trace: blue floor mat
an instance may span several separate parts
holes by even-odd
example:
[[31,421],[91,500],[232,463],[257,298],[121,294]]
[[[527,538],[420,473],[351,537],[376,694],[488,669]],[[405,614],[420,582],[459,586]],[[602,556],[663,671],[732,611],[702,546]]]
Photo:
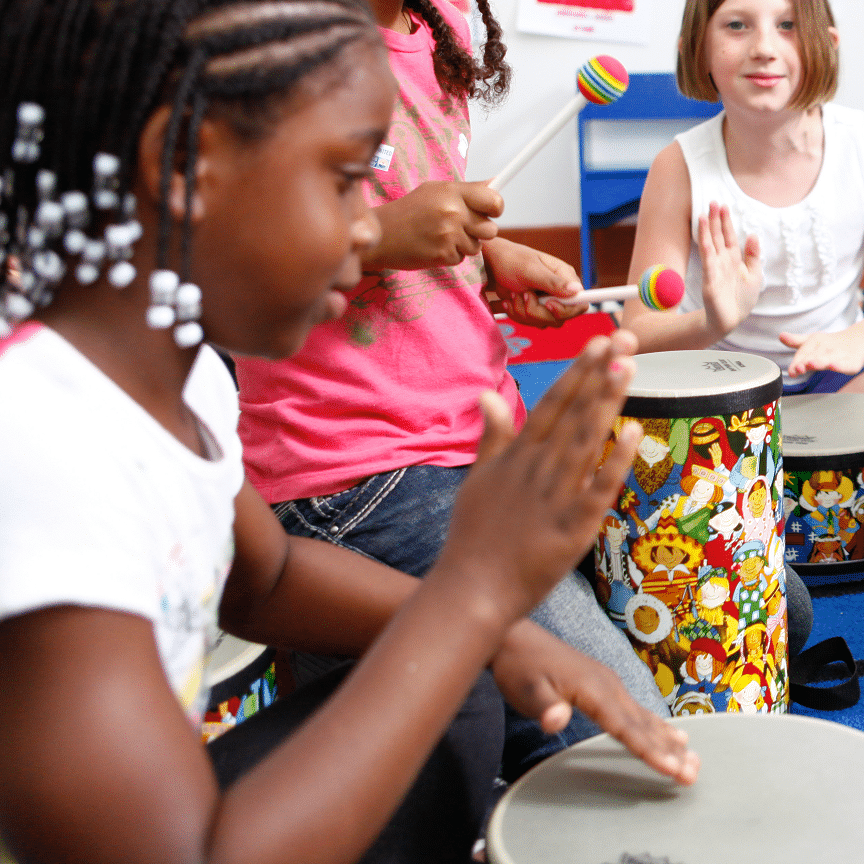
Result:
[[[823,586],[811,588],[814,612],[814,621],[812,633],[806,647],[831,637],[842,636],[849,646],[853,657],[860,661],[864,658],[864,581],[833,586]],[[860,701],[852,707],[836,711],[819,711],[793,703],[791,713],[815,717],[833,721],[864,731],[864,704]]]

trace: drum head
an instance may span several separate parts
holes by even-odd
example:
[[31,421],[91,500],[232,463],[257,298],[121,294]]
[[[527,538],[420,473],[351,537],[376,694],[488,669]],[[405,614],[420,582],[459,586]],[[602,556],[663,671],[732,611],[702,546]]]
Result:
[[864,467],[864,394],[829,393],[784,396],[781,401],[783,436],[783,455],[787,468],[798,470],[817,470],[827,468],[838,470],[849,468],[860,470]]
[[756,355],[714,350],[692,350],[641,354],[636,356],[637,371],[628,390],[628,397],[621,414],[628,417],[686,417],[736,413],[777,400],[782,393],[782,373],[773,361]]
[[766,864],[829,864],[859,860],[864,842],[864,785],[858,781],[864,771],[864,734],[846,726],[802,716],[712,714],[669,721],[689,733],[691,745],[703,762],[696,784],[683,788],[655,773],[608,735],[597,736],[548,758],[510,788],[494,811],[487,834],[487,851],[491,864],[618,864],[624,854],[645,855],[674,864]]

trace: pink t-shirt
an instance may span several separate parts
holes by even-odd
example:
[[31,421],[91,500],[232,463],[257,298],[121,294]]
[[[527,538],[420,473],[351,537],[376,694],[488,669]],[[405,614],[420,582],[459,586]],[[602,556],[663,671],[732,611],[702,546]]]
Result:
[[[414,271],[386,271],[364,279],[349,296],[349,308],[341,320],[316,326],[299,354],[287,361],[274,362],[243,358],[236,359],[242,415],[239,427],[248,476],[268,502],[332,494],[374,474],[414,464],[428,464],[449,467],[472,463],[483,426],[477,398],[484,389],[498,390],[512,407],[518,425],[524,421],[525,411],[514,382],[506,369],[506,346],[482,294],[484,275],[481,255],[467,258],[457,267]],[[470,132],[466,101],[443,94],[431,65],[435,42],[425,22],[415,21],[419,26],[410,36],[382,30],[400,92],[392,124],[379,154],[369,199],[373,205],[400,198],[426,180],[463,180]],[[461,14],[444,1],[439,9],[465,44],[469,43],[467,25]]]

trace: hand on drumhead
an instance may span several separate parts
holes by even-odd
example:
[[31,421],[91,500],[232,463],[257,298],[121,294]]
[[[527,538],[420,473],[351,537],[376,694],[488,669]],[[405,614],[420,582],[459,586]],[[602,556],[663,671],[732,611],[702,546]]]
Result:
[[831,333],[820,332],[808,335],[784,332],[779,335],[780,341],[788,347],[797,349],[787,371],[790,376],[797,377],[809,372],[829,369],[846,375],[857,375],[864,367],[864,336],[856,325],[843,331]]
[[707,325],[717,339],[724,337],[749,316],[757,301],[762,287],[763,279],[758,238],[754,235],[748,236],[741,250],[728,208],[711,201],[708,214],[701,215],[699,219],[699,248],[703,266],[703,299]]
[[478,458],[466,480],[455,505],[448,542],[439,561],[470,561],[473,578],[487,583],[476,587],[516,618],[527,612],[581,559],[594,542],[603,513],[611,505],[632,462],[641,433],[637,423],[625,425],[600,471],[596,467],[618,416],[635,367],[631,355],[637,346],[633,335],[620,330],[611,336],[592,339],[580,355],[531,412],[521,433],[515,438],[506,407],[497,408],[502,399],[494,393],[485,394],[486,430],[478,452]]
[[525,716],[537,719],[545,732],[552,734],[563,730],[569,722],[574,707],[619,741],[631,752],[652,768],[687,786],[696,780],[700,764],[699,756],[689,749],[687,735],[635,702],[614,672],[596,660],[577,651],[534,623],[524,619],[513,626],[491,666],[498,687],[510,705]]

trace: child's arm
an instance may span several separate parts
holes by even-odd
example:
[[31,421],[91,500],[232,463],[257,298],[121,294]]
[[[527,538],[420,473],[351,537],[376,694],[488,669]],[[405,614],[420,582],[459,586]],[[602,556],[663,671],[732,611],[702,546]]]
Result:
[[560,326],[567,320],[584,312],[587,306],[565,305],[551,301],[548,305],[541,303],[538,296],[565,297],[579,293],[582,289],[577,273],[571,265],[553,256],[497,236],[482,245],[488,280],[487,288],[496,291],[508,316],[516,322],[538,327]]
[[[288,537],[258,494],[249,484],[241,493],[244,503],[237,511],[260,538],[273,532],[266,543],[255,543],[254,556],[269,545],[275,555],[267,567],[260,558],[249,558],[250,572],[242,576],[236,564],[223,597],[221,625],[230,632],[252,641],[356,657],[362,655],[403,603],[420,587],[420,581],[343,549],[306,538]],[[536,717],[550,734],[566,726],[574,705],[655,769],[690,783],[693,764],[675,730],[641,707],[630,696],[612,670],[578,652],[526,618],[511,627],[491,665],[497,684],[513,706],[527,716]],[[237,589],[249,580],[258,585],[254,593],[262,599],[253,602],[250,592]],[[247,554],[238,548],[238,559],[244,560]]]
[[[703,308],[682,314],[670,314],[649,309],[637,299],[625,301],[622,325],[637,334],[641,352],[705,348],[724,337],[749,315],[758,298],[762,278],[757,238],[748,236],[743,252],[740,248],[727,209],[713,204],[708,213],[700,216],[699,249],[703,264]],[[629,279],[635,283],[649,266],[661,265],[686,275],[690,251],[691,190],[689,173],[679,145],[673,142],[659,154],[650,168],[641,199]]]
[[427,181],[402,197],[374,208],[382,229],[381,242],[364,256],[363,267],[365,272],[374,272],[385,269],[400,270],[414,270],[459,264],[465,256],[480,253],[483,240],[494,238],[499,230],[493,219],[503,213],[503,198],[484,182]]
[[[340,691],[303,728],[220,798],[197,731],[190,727],[166,681],[155,646],[151,622],[137,616],[100,609],[60,606],[0,622],[0,654],[4,659],[4,686],[0,690],[0,826],[28,860],[93,864],[255,861],[259,864],[355,861],[395,808],[483,666],[490,662],[513,622],[534,605],[585,551],[633,456],[639,435],[626,431],[600,472],[593,471],[632,372],[626,333],[593,342],[531,416],[522,434],[512,443],[509,423],[493,399],[479,464],[466,481],[456,509],[451,537],[437,565],[414,589]],[[239,499],[237,561],[224,604],[280,605],[282,587],[297,576],[309,602],[316,594],[302,572],[312,546],[290,542],[272,515],[252,540],[246,507],[258,508],[244,491]],[[679,737],[670,732],[656,767],[691,782],[696,765]],[[611,711],[612,731],[645,747],[637,710]],[[360,645],[381,622],[380,596],[355,637]],[[240,574],[257,575],[246,597],[236,581]],[[362,572],[370,562],[359,558],[354,569]],[[296,609],[298,620],[318,610]]]
[[864,322],[859,322],[844,330],[831,333],[819,332],[808,335],[783,332],[779,337],[781,342],[788,347],[797,349],[788,369],[789,375],[796,377],[809,372],[829,369],[848,375],[857,375],[864,367]]

